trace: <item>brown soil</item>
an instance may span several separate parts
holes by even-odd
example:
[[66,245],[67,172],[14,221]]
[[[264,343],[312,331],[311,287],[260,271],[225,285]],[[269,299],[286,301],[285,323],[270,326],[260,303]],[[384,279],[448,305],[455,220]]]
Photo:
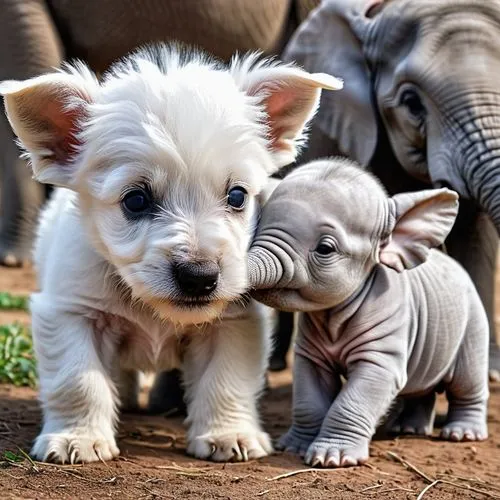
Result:
[[[308,471],[285,477],[278,476],[306,468],[298,457],[287,454],[277,454],[265,459],[243,464],[215,464],[196,460],[185,455],[184,433],[181,419],[149,416],[144,414],[124,415],[119,433],[120,458],[112,462],[78,466],[56,466],[25,461],[15,465],[4,462],[0,467],[0,485],[2,498],[37,499],[80,499],[109,497],[122,499],[239,499],[262,498],[267,500],[308,499],[365,499],[370,497],[385,499],[420,499],[425,486],[431,486],[424,494],[424,499],[500,498],[500,383],[491,385],[489,424],[490,438],[484,443],[448,443],[433,439],[404,438],[374,441],[369,465],[342,470]],[[20,455],[19,448],[27,451],[39,428],[41,415],[34,390],[0,385],[0,461],[7,449]],[[274,438],[282,434],[290,423],[291,375],[289,371],[271,375],[271,389],[262,402],[264,425]],[[25,270],[2,270],[0,274],[0,289],[24,294],[33,288],[32,274]],[[0,324],[18,318],[26,322],[30,319],[21,313],[0,313]],[[440,398],[439,414],[444,414],[447,404]]]

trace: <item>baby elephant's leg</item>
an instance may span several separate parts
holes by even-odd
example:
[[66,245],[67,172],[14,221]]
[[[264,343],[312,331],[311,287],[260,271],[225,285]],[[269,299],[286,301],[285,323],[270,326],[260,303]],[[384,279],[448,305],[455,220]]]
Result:
[[398,434],[405,434],[425,436],[431,435],[433,431],[435,415],[435,391],[423,396],[410,398],[411,397],[404,398],[403,403],[403,409],[396,422],[392,427],[391,431]]
[[306,453],[305,462],[313,466],[335,467],[357,465],[366,462],[369,457],[369,445],[377,424],[388,410],[398,391],[398,385],[397,374],[383,367],[392,365],[390,360],[382,359],[380,364],[368,362],[360,362],[350,371],[348,380],[335,400],[323,422],[320,432]]
[[292,425],[285,435],[280,438],[277,448],[304,456],[311,443],[320,431],[321,426],[333,400],[340,390],[341,386],[340,375],[333,373],[327,373],[307,358],[296,353],[294,360],[293,377],[293,420]]
[[452,441],[471,440],[483,440],[487,438],[487,403],[489,394],[488,387],[488,322],[480,303],[472,312],[464,339],[458,353],[452,380],[446,387],[446,391],[449,402],[449,408],[446,423],[441,432],[441,437]]

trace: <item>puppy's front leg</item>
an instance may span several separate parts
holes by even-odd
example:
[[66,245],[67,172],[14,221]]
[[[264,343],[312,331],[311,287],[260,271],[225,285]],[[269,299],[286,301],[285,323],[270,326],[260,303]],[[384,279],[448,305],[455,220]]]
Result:
[[271,326],[268,317],[268,313],[264,307],[252,302],[245,312],[245,318],[225,319],[219,324],[212,327],[210,332],[201,333],[193,338],[187,350],[184,363],[184,376],[188,409],[188,453],[200,458],[222,461],[234,460],[243,461],[264,456],[273,451],[268,434],[262,431],[259,420],[256,406],[257,398],[263,387],[270,347]]
[[[32,301],[33,335],[38,364],[40,391],[40,399],[43,410],[43,427],[33,446],[32,454],[36,459],[61,463],[91,462],[101,460],[110,460],[119,454],[114,435],[114,429],[116,421],[116,391],[103,364],[103,359],[109,358],[110,345],[106,345],[106,341],[95,334],[91,320],[80,315],[55,310],[58,305],[38,294]],[[100,345],[104,355],[100,358],[95,345]]]

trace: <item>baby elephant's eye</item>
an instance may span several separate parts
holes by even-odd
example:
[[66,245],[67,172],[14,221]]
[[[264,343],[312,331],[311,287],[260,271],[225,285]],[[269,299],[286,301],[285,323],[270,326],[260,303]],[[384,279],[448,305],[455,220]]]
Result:
[[234,209],[238,210],[242,210],[244,207],[247,195],[247,191],[243,187],[237,186],[232,188],[228,191],[227,198],[227,204]]
[[151,198],[149,194],[143,189],[137,188],[126,193],[122,200],[122,205],[125,211],[130,215],[135,216],[139,216],[144,214],[148,212],[151,208]]
[[336,249],[333,244],[329,243],[321,242],[323,243],[319,243],[315,250],[316,253],[324,256],[329,255],[335,252],[337,250]]

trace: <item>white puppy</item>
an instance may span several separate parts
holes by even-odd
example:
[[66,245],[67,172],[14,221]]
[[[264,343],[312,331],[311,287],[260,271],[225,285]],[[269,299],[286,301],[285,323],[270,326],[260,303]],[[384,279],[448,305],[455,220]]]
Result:
[[234,60],[228,68],[197,53],[161,46],[138,52],[116,66],[99,82],[83,64],[21,82],[6,81],[0,86],[10,123],[32,162],[33,173],[39,181],[60,186],[42,217],[35,253],[40,289],[32,298],[33,332],[40,379],[40,396],[45,421],[31,453],[38,459],[59,462],[89,462],[118,456],[115,438],[118,405],[135,391],[132,374],[136,370],[164,370],[179,367],[183,370],[188,412],[188,452],[199,458],[248,460],[271,452],[269,436],[261,430],[255,402],[263,383],[270,341],[268,317],[261,305],[240,300],[247,287],[246,251],[254,230],[259,194],[271,173],[294,160],[305,126],[317,109],[321,88],[339,88],[342,83],[326,75],[311,75],[293,66],[257,61],[256,55]]

